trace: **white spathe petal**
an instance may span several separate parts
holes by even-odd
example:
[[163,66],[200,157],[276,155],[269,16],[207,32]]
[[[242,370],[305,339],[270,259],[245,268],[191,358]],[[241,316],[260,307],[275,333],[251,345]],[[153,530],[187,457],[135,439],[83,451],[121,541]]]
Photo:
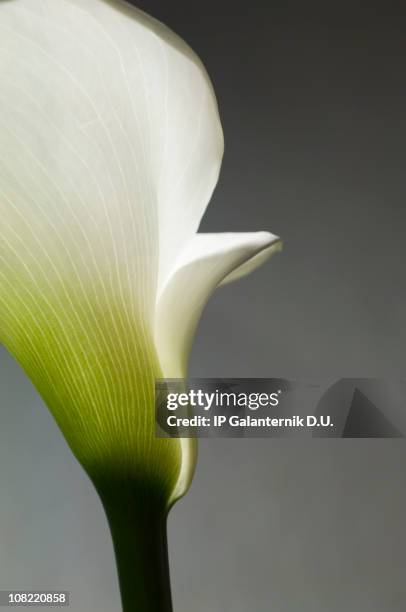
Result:
[[182,377],[186,375],[187,361],[195,330],[204,306],[217,286],[245,275],[281,249],[281,242],[279,238],[267,232],[246,233],[197,234],[185,250],[178,262],[175,270],[158,298],[155,338],[162,369],[166,377]]
[[197,228],[217,180],[224,146],[215,96],[205,70],[190,48],[168,29],[135,8],[119,1],[87,0],[0,0],[0,339],[20,362],[47,402],[77,456],[87,465],[110,458],[132,470],[148,465],[158,474],[158,456],[168,463],[168,484],[179,469],[179,442],[156,440],[153,406],[153,380],[161,374],[153,339],[157,290]]
[[161,464],[170,466],[164,480],[169,489],[177,478],[172,500],[183,492],[194,470],[194,443],[155,439],[153,404],[155,376],[184,376],[191,339],[203,306],[216,286],[246,273],[279,248],[276,237],[265,233],[251,234],[195,235],[217,181],[223,153],[223,138],[216,100],[206,71],[192,50],[169,29],[130,5],[118,0],[0,0],[0,340],[13,353],[44,397],[77,456],[85,464],[102,462],[106,456],[138,473],[142,462],[158,477]]
[[99,0],[12,0],[0,3],[0,150],[6,153],[0,159],[0,185],[8,191],[2,199],[2,214],[15,217],[5,199],[10,197],[36,232],[38,223],[51,243],[58,231],[74,259],[80,252],[89,258],[94,255],[106,275],[121,273],[121,284],[144,313],[151,312],[157,278],[165,279],[180,252],[196,230],[216,184],[223,150],[223,137],[214,93],[202,64],[186,44],[162,24],[123,2]]

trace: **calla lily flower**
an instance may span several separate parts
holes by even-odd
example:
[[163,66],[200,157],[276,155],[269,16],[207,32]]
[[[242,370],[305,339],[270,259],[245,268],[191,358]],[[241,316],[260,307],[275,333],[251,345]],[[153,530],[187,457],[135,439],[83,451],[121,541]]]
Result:
[[195,441],[155,438],[154,379],[186,376],[189,350],[201,312],[215,288],[248,273],[281,248],[279,238],[266,232],[234,234],[198,234],[199,225],[218,179],[223,152],[223,136],[214,92],[203,65],[186,43],[160,23],[124,2],[109,0],[0,0],[0,340],[19,362],[44,399],[74,453],[95,484],[105,506],[113,534],[125,610],[170,610],[170,602],[165,555],[165,517],[171,505],[188,489],[196,463]]

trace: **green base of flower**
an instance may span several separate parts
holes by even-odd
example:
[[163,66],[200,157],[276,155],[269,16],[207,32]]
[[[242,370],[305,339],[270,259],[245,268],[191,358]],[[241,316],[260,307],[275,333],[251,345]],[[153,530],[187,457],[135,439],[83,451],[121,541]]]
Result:
[[167,522],[167,510],[165,505],[153,491],[132,485],[128,482],[97,486],[101,498],[108,518],[115,550],[123,608],[123,612],[172,612],[166,526]]

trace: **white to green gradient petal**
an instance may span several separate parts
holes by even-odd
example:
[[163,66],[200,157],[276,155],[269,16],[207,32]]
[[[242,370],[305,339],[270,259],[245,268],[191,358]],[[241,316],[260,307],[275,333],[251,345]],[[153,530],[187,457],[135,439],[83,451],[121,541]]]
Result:
[[202,235],[196,233],[218,178],[223,151],[223,137],[214,92],[204,68],[192,50],[166,27],[129,5],[111,0],[0,0],[0,339],[27,372],[48,405],[76,456],[93,477],[107,469],[141,480],[150,479],[171,500],[185,492],[193,472],[195,452],[192,442],[156,439],[154,419],[154,378],[185,375],[189,351],[201,311],[216,286],[244,275],[274,253],[281,243],[269,233]]

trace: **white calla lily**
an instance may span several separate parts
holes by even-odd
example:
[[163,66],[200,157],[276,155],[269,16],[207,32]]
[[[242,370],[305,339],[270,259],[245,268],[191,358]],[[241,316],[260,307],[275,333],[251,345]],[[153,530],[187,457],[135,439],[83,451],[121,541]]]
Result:
[[281,247],[278,238],[268,233],[204,235],[196,233],[218,178],[223,151],[223,138],[215,96],[205,69],[190,48],[165,26],[124,2],[109,0],[0,0],[0,339],[27,372],[48,405],[72,449],[100,490],[115,479],[130,481],[135,488],[143,482],[167,509],[189,486],[195,462],[194,442],[156,439],[154,420],[154,378],[185,376],[190,345],[202,309],[216,287],[249,272]]

